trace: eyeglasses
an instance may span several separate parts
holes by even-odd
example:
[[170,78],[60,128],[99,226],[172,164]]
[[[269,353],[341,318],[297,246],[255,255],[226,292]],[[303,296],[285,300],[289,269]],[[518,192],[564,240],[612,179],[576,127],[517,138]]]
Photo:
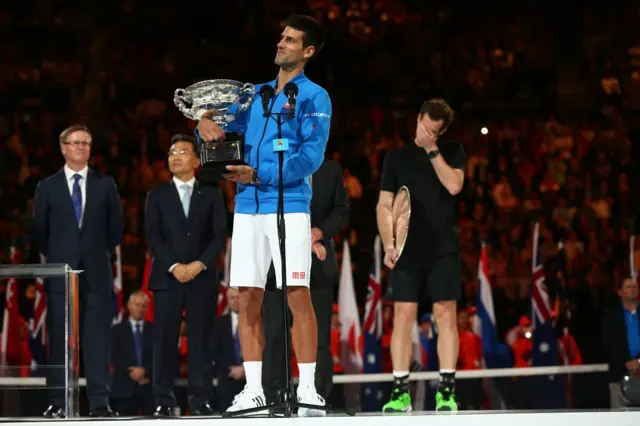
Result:
[[183,149],[181,150],[173,150],[168,153],[169,158],[170,157],[177,156],[181,156],[186,155],[190,153],[192,153],[195,151]]
[[67,141],[62,143],[66,145],[79,146],[89,147],[92,145],[92,141],[88,141],[84,140],[86,141]]

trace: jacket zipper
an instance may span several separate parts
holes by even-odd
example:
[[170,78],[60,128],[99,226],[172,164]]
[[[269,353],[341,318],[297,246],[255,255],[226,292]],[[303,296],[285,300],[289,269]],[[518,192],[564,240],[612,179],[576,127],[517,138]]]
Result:
[[[258,145],[256,154],[257,158],[256,169],[259,169],[260,155],[260,146],[266,133],[270,117],[267,117],[265,121],[265,125],[263,129],[262,135]],[[255,193],[256,209],[255,214],[259,213],[258,187],[256,185],[255,189]],[[273,99],[269,109],[269,113],[271,113],[273,107],[278,96],[277,94]]]

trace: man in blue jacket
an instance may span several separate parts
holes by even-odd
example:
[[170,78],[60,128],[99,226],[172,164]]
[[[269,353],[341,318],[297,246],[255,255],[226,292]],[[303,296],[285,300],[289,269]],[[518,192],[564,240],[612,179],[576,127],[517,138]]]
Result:
[[[292,108],[283,89],[288,82],[294,82],[298,88],[294,118],[282,124],[282,138],[278,134],[278,126],[273,118],[265,118],[261,99],[257,96],[250,108],[238,116],[228,130],[245,134],[245,166],[229,166],[225,178],[238,184],[233,228],[230,276],[231,286],[240,289],[239,334],[247,383],[245,388],[235,399],[228,411],[237,411],[266,405],[261,376],[264,339],[261,310],[267,274],[273,258],[278,289],[282,287],[281,266],[276,215],[278,194],[278,146],[282,141],[289,147],[284,153],[283,171],[286,265],[289,306],[294,317],[292,339],[299,365],[300,379],[297,395],[298,402],[324,407],[324,401],[316,391],[314,383],[317,347],[317,323],[309,291],[311,256],[310,200],[312,195],[310,177],[322,164],[329,135],[332,106],[326,90],[309,80],[303,72],[305,66],[322,48],[323,40],[322,31],[317,21],[310,17],[295,15],[288,19],[278,44],[275,62],[280,68],[277,78],[266,84],[274,88],[274,95],[268,105],[270,112],[286,113]],[[222,140],[225,134],[213,121],[205,118],[198,123],[197,134],[203,141]],[[299,408],[298,416],[323,416],[325,411]],[[255,90],[260,93],[261,84]]]

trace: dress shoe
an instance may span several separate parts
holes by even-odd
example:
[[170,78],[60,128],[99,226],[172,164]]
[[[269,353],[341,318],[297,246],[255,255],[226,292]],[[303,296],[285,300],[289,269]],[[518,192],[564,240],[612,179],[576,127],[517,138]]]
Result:
[[66,416],[64,409],[54,404],[52,404],[47,408],[43,414],[44,419],[45,418],[65,418]]
[[167,417],[174,416],[174,412],[173,407],[168,406],[164,405],[159,405],[156,409],[153,415],[157,417]]
[[107,406],[99,407],[90,411],[89,416],[92,417],[103,417],[101,418],[117,417],[119,416],[117,412],[115,412],[109,405],[105,405]]
[[195,409],[191,410],[191,416],[210,416],[214,415],[214,412],[208,403],[206,403],[197,409]]

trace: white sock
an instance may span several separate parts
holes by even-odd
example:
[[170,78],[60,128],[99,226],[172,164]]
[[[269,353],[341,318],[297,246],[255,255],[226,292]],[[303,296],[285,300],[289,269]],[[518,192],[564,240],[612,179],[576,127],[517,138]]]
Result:
[[393,377],[396,378],[401,378],[409,375],[409,371],[398,371],[394,370],[393,373]]
[[303,387],[307,386],[315,389],[315,376],[316,362],[312,363],[298,363],[299,371],[299,386]]
[[244,366],[247,385],[248,390],[255,392],[262,392],[262,361],[253,361],[251,362],[244,362],[243,365]]

